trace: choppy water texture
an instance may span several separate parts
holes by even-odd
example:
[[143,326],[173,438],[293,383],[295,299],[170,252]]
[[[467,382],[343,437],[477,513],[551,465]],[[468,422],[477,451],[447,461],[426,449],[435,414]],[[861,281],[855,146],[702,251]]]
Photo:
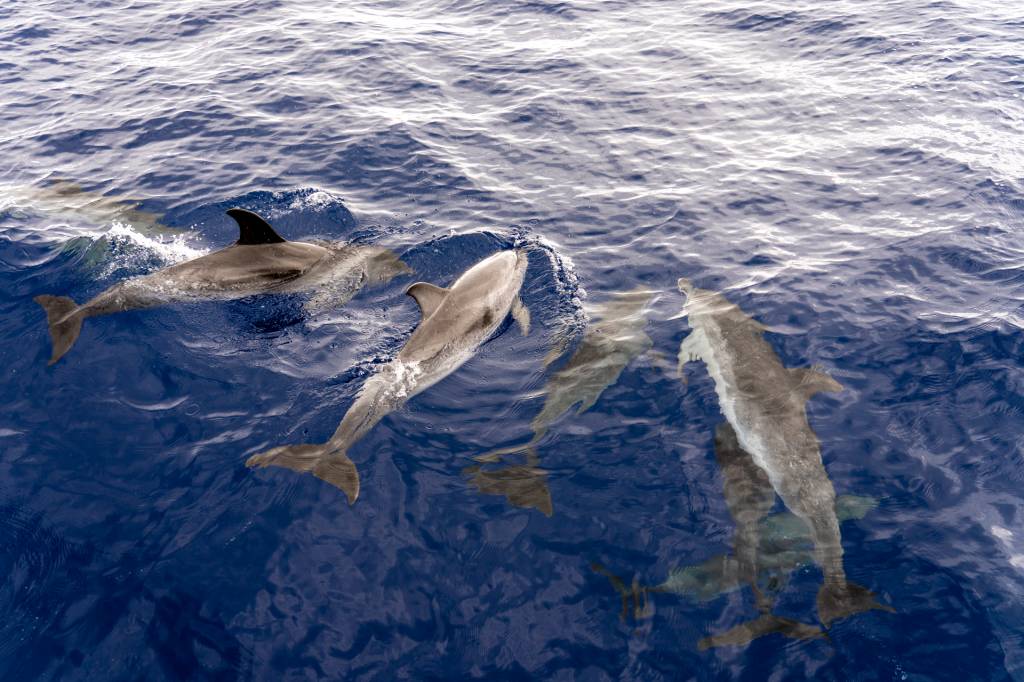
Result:
[[[1021,455],[1024,264],[1024,22],[1014,3],[928,2],[386,2],[78,2],[13,0],[0,7],[0,367],[0,679],[168,679],[1024,679],[1024,462]],[[751,590],[708,587],[651,595],[645,612],[626,608],[606,572],[642,586],[678,581],[732,550],[734,529],[713,447],[721,416],[711,378],[696,364],[682,383],[666,361],[689,331],[675,283],[680,275],[724,295],[770,329],[765,337],[787,367],[819,364],[846,387],[810,400],[808,414],[836,492],[868,501],[842,519],[846,574],[895,607],[838,620],[826,639],[761,638],[746,646],[699,649],[697,642],[756,616]],[[515,245],[531,251],[524,293],[535,327],[525,339],[508,325],[462,368],[385,419],[349,452],[362,473],[362,497],[350,508],[340,491],[287,470],[246,470],[245,457],[273,445],[326,440],[366,377],[399,349],[419,319],[403,278],[361,292],[344,308],[308,316],[298,296],[173,306],[90,320],[73,350],[53,369],[39,293],[86,299],[115,282],[219,248],[235,238],[226,207],[263,211],[287,238],[349,239],[393,248],[427,281],[444,285],[481,257]],[[530,441],[544,386],[568,360],[543,361],[568,334],[567,356],[579,347],[587,312],[638,286],[655,292],[644,329],[654,352],[635,356],[589,409],[547,422],[535,453],[548,472],[552,516],[479,491],[464,471],[478,454]],[[813,625],[820,570],[794,558],[775,587],[777,614]]]

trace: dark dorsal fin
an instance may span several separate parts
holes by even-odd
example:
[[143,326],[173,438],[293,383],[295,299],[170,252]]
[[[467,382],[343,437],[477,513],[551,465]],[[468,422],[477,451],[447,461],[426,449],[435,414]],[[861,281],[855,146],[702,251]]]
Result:
[[421,314],[424,319],[433,314],[449,292],[447,289],[424,282],[419,282],[410,286],[405,292],[416,300],[421,310]]
[[276,232],[265,220],[255,213],[241,208],[228,209],[227,214],[233,218],[239,225],[240,235],[236,245],[256,245],[282,243],[287,241],[279,236]]

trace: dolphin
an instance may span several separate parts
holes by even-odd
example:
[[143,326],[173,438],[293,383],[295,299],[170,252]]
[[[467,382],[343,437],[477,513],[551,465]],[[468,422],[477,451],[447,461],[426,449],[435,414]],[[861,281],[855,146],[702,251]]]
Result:
[[519,250],[506,250],[484,259],[465,272],[447,289],[423,282],[411,285],[405,292],[415,299],[421,311],[422,320],[395,358],[385,365],[366,382],[327,443],[284,446],[251,456],[246,463],[249,467],[281,466],[300,472],[309,472],[342,490],[351,505],[357,500],[360,487],[357,469],[346,452],[386,415],[453,372],[473,356],[477,348],[494,333],[511,312],[525,336],[529,332],[530,316],[519,297],[527,265],[527,253]]
[[[592,570],[607,577],[622,599],[622,619],[630,615],[638,619],[649,615],[649,594],[671,593],[703,603],[735,591],[750,583],[750,577],[742,567],[736,544],[743,541],[734,536],[734,553],[713,556],[699,564],[672,568],[663,582],[649,586],[640,585],[636,579],[628,588],[623,580],[598,563],[591,564]],[[757,524],[757,584],[773,592],[781,591],[792,573],[814,563],[813,545],[808,526],[798,517],[789,512],[780,512],[763,517]],[[878,504],[873,498],[841,494],[836,500],[836,517],[841,522],[862,518]],[[762,617],[759,623],[747,623],[750,632],[786,631],[816,638],[822,636],[820,629],[799,622],[799,628],[779,621],[777,630],[765,629],[774,620]],[[709,646],[718,646],[713,637],[705,643]]]
[[819,442],[806,417],[806,402],[818,392],[841,392],[842,386],[828,375],[814,368],[786,368],[763,335],[766,328],[718,293],[696,288],[683,277],[677,284],[687,298],[683,311],[693,331],[680,344],[678,368],[680,375],[686,362],[702,359],[713,379],[721,410],[735,431],[739,446],[749,454],[755,464],[767,474],[767,478],[788,509],[807,523],[813,539],[815,559],[825,576],[817,597],[818,617],[826,627],[836,619],[871,609],[892,610],[876,601],[869,590],[847,580],[843,565],[843,551],[835,504],[835,491],[822,462]]
[[34,299],[46,312],[53,347],[49,365],[56,363],[77,340],[84,319],[128,310],[149,308],[177,302],[212,299],[234,299],[263,293],[289,293],[318,289],[307,305],[307,309],[315,310],[329,301],[336,305],[346,303],[366,281],[386,282],[394,276],[411,270],[391,252],[381,247],[290,242],[280,237],[268,223],[255,213],[239,208],[232,208],[226,212],[239,224],[240,236],[235,243],[221,250],[138,277],[119,282],[81,306],[65,296],[38,295]]
[[539,459],[535,448],[553,423],[576,405],[576,414],[581,414],[594,405],[604,390],[615,384],[624,368],[654,345],[645,331],[646,319],[645,311],[657,292],[639,289],[633,291],[617,293],[607,301],[595,307],[593,314],[594,324],[589,327],[578,347],[565,365],[551,376],[541,392],[545,399],[543,407],[531,422],[532,437],[529,442],[489,452],[475,458],[481,462],[492,463],[502,461],[510,454],[525,453],[525,463],[496,470],[484,470],[477,466],[467,467],[464,471],[481,492],[487,494],[504,494],[513,505],[537,508],[550,517],[552,505],[543,470],[537,467]]
[[741,447],[733,427],[727,421],[717,426],[715,438],[715,456],[723,477],[724,499],[737,526],[733,541],[738,579],[751,586],[760,616],[755,620],[737,625],[729,630],[703,639],[698,644],[698,648],[703,649],[726,644],[736,645],[745,644],[755,638],[776,632],[795,639],[816,638],[824,636],[820,629],[814,626],[771,614],[774,600],[761,590],[759,581],[760,573],[759,561],[761,552],[760,527],[774,505],[775,493],[765,473]]
[[49,214],[58,214],[96,225],[118,222],[130,225],[143,233],[177,233],[181,231],[162,224],[158,214],[138,208],[140,201],[115,197],[87,190],[75,183],[62,179],[57,179],[42,187],[35,188],[13,187],[0,187],[0,194],[13,200],[16,205]]

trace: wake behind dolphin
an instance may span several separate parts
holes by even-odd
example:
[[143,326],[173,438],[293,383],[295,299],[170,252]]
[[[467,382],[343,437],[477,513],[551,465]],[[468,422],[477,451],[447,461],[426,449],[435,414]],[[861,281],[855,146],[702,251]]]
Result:
[[478,347],[496,331],[511,312],[525,334],[529,332],[530,316],[519,297],[527,265],[526,252],[508,250],[492,255],[467,270],[447,289],[423,282],[413,284],[406,292],[416,300],[421,310],[422,320],[394,360],[369,379],[329,440],[322,444],[283,446],[249,457],[248,467],[278,466],[311,473],[342,490],[352,505],[358,497],[360,484],[356,467],[347,454],[351,446],[368,432],[384,417],[412,397],[446,377],[472,357]]
[[766,476],[789,510],[807,522],[813,539],[815,557],[825,577],[817,601],[820,621],[827,627],[833,620],[871,609],[892,609],[877,602],[870,590],[846,580],[839,524],[835,510],[835,491],[822,463],[820,444],[806,417],[806,402],[818,392],[843,390],[838,382],[814,368],[786,368],[763,336],[765,328],[720,294],[696,288],[688,280],[679,279],[679,288],[687,297],[684,311],[693,330],[682,342],[679,352],[679,372],[687,361],[702,360],[713,378],[721,409],[734,430],[739,444]]
[[210,254],[165,268],[151,274],[119,282],[79,307],[70,297],[41,295],[33,299],[46,310],[53,351],[48,364],[52,365],[65,355],[78,338],[84,319],[128,310],[149,308],[171,303],[204,299],[234,299],[262,293],[291,293],[316,289],[316,294],[306,303],[309,309],[345,304],[367,281],[386,282],[396,275],[412,271],[389,250],[379,247],[285,241],[260,215],[234,207],[226,212],[239,224],[240,238],[230,246]]

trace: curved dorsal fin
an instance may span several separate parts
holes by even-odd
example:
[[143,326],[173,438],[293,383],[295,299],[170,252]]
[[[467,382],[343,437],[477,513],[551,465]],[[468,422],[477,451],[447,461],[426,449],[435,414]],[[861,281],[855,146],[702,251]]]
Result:
[[227,214],[233,218],[239,225],[240,235],[236,245],[255,245],[281,243],[287,241],[281,237],[275,231],[265,220],[255,213],[241,208],[228,209]]
[[410,286],[405,292],[416,300],[421,310],[422,317],[426,318],[433,314],[449,292],[447,289],[424,282],[419,282]]

